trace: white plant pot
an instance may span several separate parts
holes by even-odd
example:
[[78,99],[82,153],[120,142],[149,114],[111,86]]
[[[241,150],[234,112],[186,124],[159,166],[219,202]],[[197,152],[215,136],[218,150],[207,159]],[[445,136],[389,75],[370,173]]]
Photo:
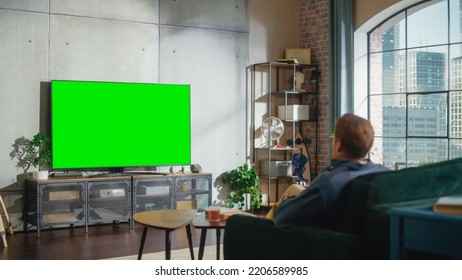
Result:
[[48,179],[49,173],[48,171],[34,171],[33,174],[33,179],[44,180]]
[[243,208],[244,211],[249,211],[251,207],[251,195],[248,193],[244,193],[245,205]]

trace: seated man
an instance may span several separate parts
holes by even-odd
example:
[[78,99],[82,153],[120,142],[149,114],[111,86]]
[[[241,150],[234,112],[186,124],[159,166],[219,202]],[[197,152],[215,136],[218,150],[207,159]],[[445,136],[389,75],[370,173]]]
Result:
[[374,140],[374,133],[371,123],[365,119],[349,113],[339,117],[336,121],[332,142],[332,158],[330,166],[321,172],[318,177],[313,180],[309,187],[304,187],[293,183],[285,192],[276,206],[268,213],[267,218],[274,219],[275,226],[303,225],[329,218],[336,215],[336,210],[340,203],[344,188],[348,183],[358,176],[374,172],[384,171],[389,170],[382,165],[373,163],[365,157],[371,148]]

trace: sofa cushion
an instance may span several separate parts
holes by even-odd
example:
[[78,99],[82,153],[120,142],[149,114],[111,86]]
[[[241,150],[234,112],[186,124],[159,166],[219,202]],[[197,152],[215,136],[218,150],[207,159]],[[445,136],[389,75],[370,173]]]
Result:
[[425,165],[417,167],[413,167],[391,172],[379,174],[371,174],[371,176],[366,176],[361,179],[370,186],[368,198],[368,206],[386,203],[390,203],[417,200],[456,194],[462,193],[462,158],[451,160]]
[[441,196],[457,194],[462,194],[462,172],[462,158],[394,171],[382,172],[369,174],[358,177],[347,185],[337,220],[326,221],[325,226],[331,229],[364,236],[378,240],[386,240],[388,236],[389,220],[386,212],[389,207],[395,207],[411,205],[422,203],[431,203]]
[[[458,194],[462,194],[462,158],[452,160],[394,171],[382,173],[369,174],[356,179],[351,185],[351,189],[366,190],[367,194],[366,211],[364,226],[365,234],[366,238],[380,242],[388,242],[389,238],[389,217],[387,212],[390,208],[395,207],[408,206],[412,205],[434,203],[438,197]],[[364,218],[363,212],[361,217]]]
[[281,227],[277,227],[269,220],[243,215],[234,215],[227,219],[224,241],[224,259],[232,259],[267,260],[290,259],[294,260],[315,259],[321,260],[330,259],[360,259],[363,251],[361,239],[359,236],[312,227],[301,226]]

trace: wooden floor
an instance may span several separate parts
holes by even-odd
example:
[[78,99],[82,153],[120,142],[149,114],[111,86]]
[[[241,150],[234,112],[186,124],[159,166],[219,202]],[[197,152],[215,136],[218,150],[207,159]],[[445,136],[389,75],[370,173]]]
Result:
[[[4,249],[0,241],[0,260],[92,260],[132,255],[137,255],[138,253],[143,227],[138,224],[131,230],[127,223],[90,226],[86,235],[83,227],[60,229],[42,230],[38,238],[34,230],[27,233],[20,232],[16,232],[12,235],[7,234],[8,247]],[[144,253],[158,252],[165,250],[165,231],[149,228],[144,248]],[[172,250],[184,248],[188,248],[188,245],[185,228],[181,228],[171,233],[171,242]],[[200,237],[200,230],[192,227],[193,246],[198,248]],[[207,234],[206,245],[211,245],[216,244],[216,238],[215,231],[208,230]],[[197,259],[197,252],[195,252]]]

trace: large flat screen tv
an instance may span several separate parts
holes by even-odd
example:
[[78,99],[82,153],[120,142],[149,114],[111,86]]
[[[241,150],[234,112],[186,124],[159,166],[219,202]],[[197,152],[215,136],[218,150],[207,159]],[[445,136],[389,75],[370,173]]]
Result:
[[161,166],[189,165],[191,161],[190,100],[190,85],[111,82],[79,81],[53,80],[51,84],[51,126],[52,170],[115,170],[120,171],[127,168]]

